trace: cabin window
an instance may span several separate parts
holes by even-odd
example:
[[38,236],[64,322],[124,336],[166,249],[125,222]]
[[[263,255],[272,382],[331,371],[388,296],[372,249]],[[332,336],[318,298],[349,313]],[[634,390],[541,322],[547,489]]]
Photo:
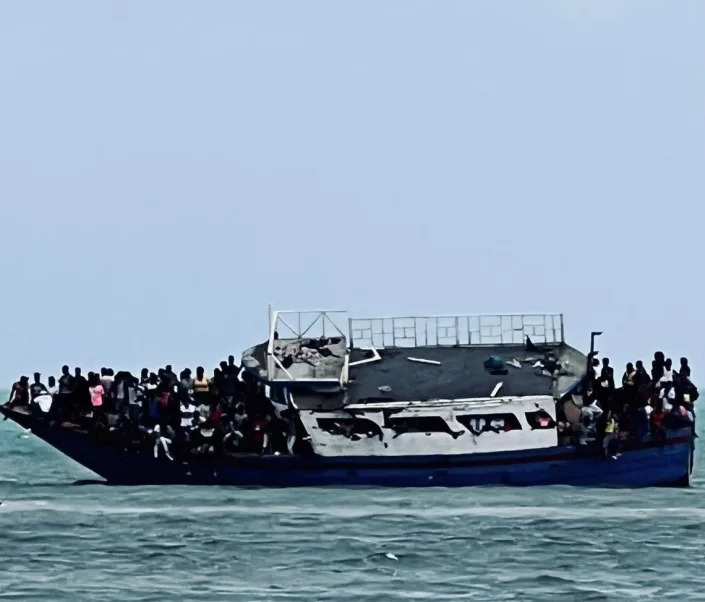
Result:
[[343,435],[349,437],[358,437],[362,435],[367,436],[371,433],[374,435],[381,435],[382,431],[378,424],[371,420],[366,418],[317,418],[317,424],[320,429],[335,435]]
[[526,412],[525,416],[528,423],[532,430],[539,429],[552,429],[556,427],[556,424],[553,418],[544,409],[532,412]]
[[439,432],[453,434],[452,430],[446,421],[439,416],[422,416],[404,417],[388,416],[385,421],[385,426],[395,431],[398,434],[419,432],[426,433]]
[[515,430],[521,430],[522,427],[517,416],[512,413],[506,413],[502,414],[489,414],[483,415],[479,414],[461,415],[457,416],[456,420],[474,434],[479,434],[485,432],[507,432]]

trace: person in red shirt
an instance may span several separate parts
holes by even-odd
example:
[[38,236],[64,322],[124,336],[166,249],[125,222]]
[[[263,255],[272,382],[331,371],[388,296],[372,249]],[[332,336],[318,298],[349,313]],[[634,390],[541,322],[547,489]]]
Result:
[[662,405],[659,399],[651,413],[650,420],[651,431],[655,440],[662,441],[665,439],[664,419],[665,415]]
[[251,438],[254,451],[262,454],[268,453],[270,438],[270,430],[271,416],[268,415],[262,418],[258,418],[252,425],[252,436]]
[[216,429],[220,427],[224,417],[225,413],[221,403],[216,404],[211,410],[210,415],[210,419],[213,425]]

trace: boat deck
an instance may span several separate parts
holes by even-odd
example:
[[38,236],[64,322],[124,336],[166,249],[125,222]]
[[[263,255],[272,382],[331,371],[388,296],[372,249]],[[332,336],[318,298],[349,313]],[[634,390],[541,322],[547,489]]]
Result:
[[[552,394],[552,380],[540,367],[534,368],[534,364],[543,358],[543,353],[527,352],[523,345],[495,347],[419,347],[412,349],[386,349],[378,351],[381,360],[350,367],[349,399],[351,403],[377,399],[412,400],[488,398],[498,384],[502,383],[497,396],[527,396]],[[575,368],[563,380],[570,381],[579,379],[585,371],[586,361],[583,355],[566,345],[549,347],[562,363]],[[504,374],[494,374],[484,367],[491,355],[502,359]],[[353,350],[350,360],[351,364],[366,357],[368,352]],[[409,358],[440,362],[436,364],[414,361]],[[515,361],[521,368],[506,363]]]
[[[349,382],[346,392],[328,394],[307,390],[294,393],[294,401],[299,409],[331,409],[345,405],[388,401],[417,401],[483,398],[489,398],[500,382],[501,386],[496,393],[496,397],[553,395],[553,381],[542,369],[533,365],[544,357],[544,353],[527,352],[524,345],[495,347],[419,347],[412,349],[383,349],[377,351],[380,359],[356,365],[358,361],[371,359],[372,351],[354,349],[350,357]],[[582,379],[586,368],[586,356],[568,345],[562,344],[549,347],[567,371],[557,379],[558,392],[566,391]],[[491,356],[502,358],[504,374],[492,373],[485,368],[485,362]],[[438,363],[415,362],[409,357],[414,358]],[[516,361],[521,368],[506,363]]]
[[[270,320],[270,339],[243,353],[243,366],[259,380],[284,385],[294,396],[294,402],[301,409],[329,409],[351,404],[385,401],[416,401],[550,395],[567,391],[581,380],[586,371],[587,357],[564,342],[562,315],[544,314],[472,316],[443,316],[349,319],[348,337],[339,328],[315,331],[310,324],[325,323],[330,317],[330,312],[321,312],[312,320],[302,320],[298,313],[284,312],[285,320],[276,311]],[[561,375],[556,383],[540,364],[550,354],[560,363]],[[277,333],[277,328],[284,328],[292,335],[283,339]],[[491,357],[495,365],[485,366]],[[291,323],[304,325],[292,329]]]

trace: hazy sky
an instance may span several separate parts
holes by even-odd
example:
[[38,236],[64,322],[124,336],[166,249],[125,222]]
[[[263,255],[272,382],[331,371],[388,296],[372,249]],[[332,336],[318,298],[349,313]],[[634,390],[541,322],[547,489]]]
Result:
[[0,315],[0,386],[36,369],[55,375],[63,362],[85,368],[208,365],[266,338],[268,302],[279,308],[348,308],[353,315],[563,311],[568,341],[585,350],[591,328],[606,331],[599,348],[617,362],[650,357],[656,347],[675,357],[690,355],[696,382],[705,383],[704,245],[705,200],[705,3],[700,1],[408,1],[70,1],[3,0],[0,4],[0,193],[2,308]]

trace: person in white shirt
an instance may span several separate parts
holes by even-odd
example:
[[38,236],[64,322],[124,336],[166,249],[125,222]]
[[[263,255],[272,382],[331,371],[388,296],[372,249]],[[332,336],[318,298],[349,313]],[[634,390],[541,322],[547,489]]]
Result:
[[591,403],[582,407],[580,415],[581,423],[581,428],[579,440],[580,445],[585,445],[589,442],[594,441],[596,437],[596,424],[603,411],[595,399]]
[[664,413],[671,412],[676,396],[676,392],[672,382],[666,381],[661,389],[659,393],[659,398],[661,399]]
[[113,386],[115,379],[112,369],[105,368],[101,368],[100,383],[103,387],[106,400],[111,398],[111,390]]
[[657,384],[658,388],[663,388],[666,383],[673,383],[674,377],[674,373],[672,365],[672,361],[669,357],[664,364],[663,374],[659,380]]
[[43,388],[33,400],[36,405],[41,411],[42,413],[47,414],[50,412],[54,395],[59,391],[54,377],[48,377],[48,386],[41,385]]
[[190,400],[181,402],[181,417],[180,424],[181,428],[188,431],[194,428],[195,417],[197,410],[196,406],[191,403]]
[[48,379],[48,384],[47,391],[52,397],[58,394],[59,390],[55,377],[51,376]]

